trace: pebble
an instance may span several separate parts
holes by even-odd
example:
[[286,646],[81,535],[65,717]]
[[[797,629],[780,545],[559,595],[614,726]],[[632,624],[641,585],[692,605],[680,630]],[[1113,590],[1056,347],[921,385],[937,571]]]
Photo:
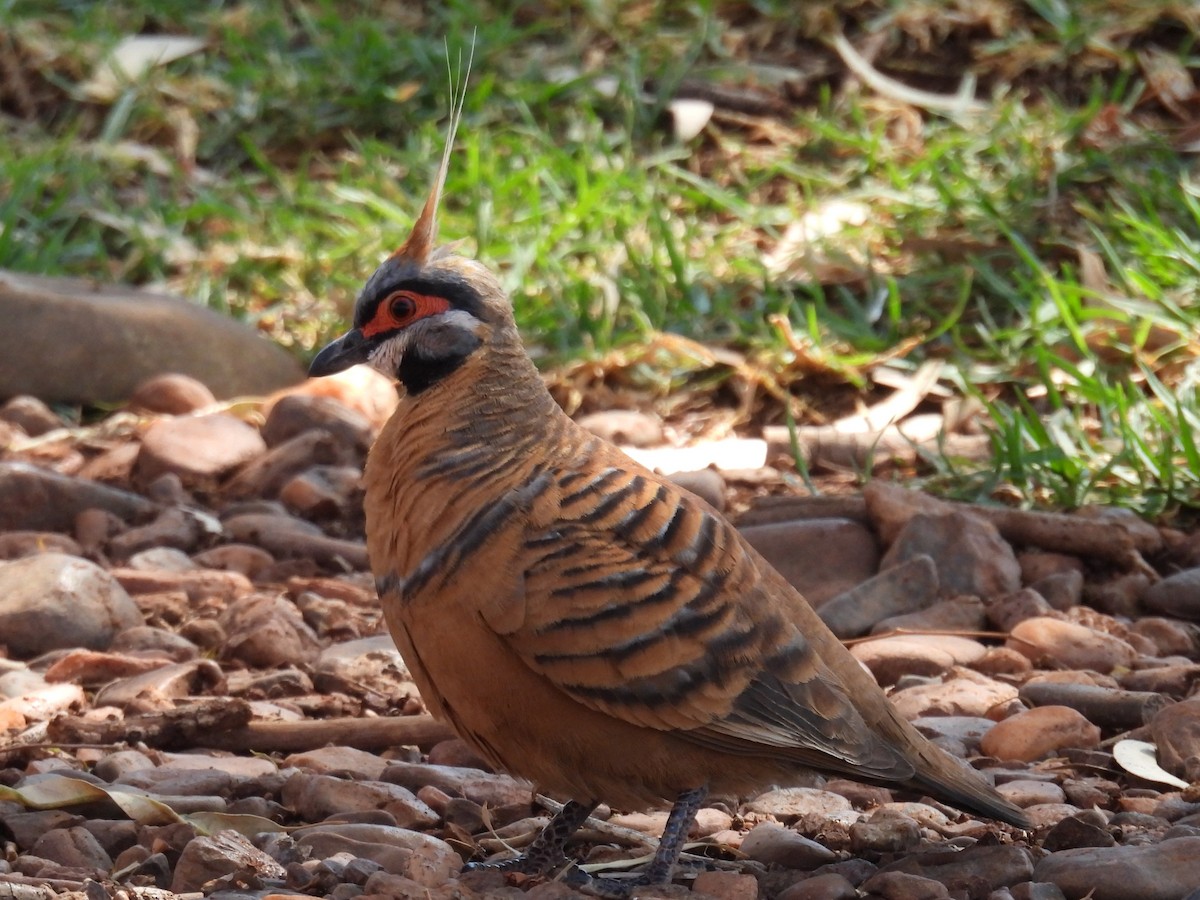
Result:
[[1022,621],[1036,617],[1049,616],[1054,617],[1056,613],[1046,600],[1033,588],[1024,588],[1011,594],[989,599],[986,604],[987,618],[996,629],[1002,631],[1010,631]]
[[1034,874],[1036,881],[1054,883],[1068,896],[1074,898],[1088,897],[1092,900],[1179,900],[1200,885],[1200,837],[1181,837],[1146,845],[1066,849],[1051,853],[1037,863]]
[[112,866],[112,860],[90,831],[78,825],[67,828],[58,827],[47,830],[40,836],[30,849],[29,854],[50,860],[64,866],[95,870],[106,875]]
[[330,434],[339,445],[362,454],[368,450],[376,430],[367,416],[336,398],[293,393],[282,397],[270,407],[262,428],[262,436],[269,447],[277,447],[307,432],[320,431]]
[[1190,782],[1200,782],[1200,697],[1164,707],[1156,713],[1150,723],[1150,730],[1158,751],[1158,762],[1167,771]]
[[929,555],[934,561],[943,598],[959,595],[971,595],[986,598],[1010,594],[1020,588],[1020,567],[1010,546],[990,522],[967,512],[954,510],[939,514],[916,513],[900,530],[881,564],[886,567],[919,555]]
[[[112,537],[108,542],[108,548],[111,555],[119,559],[136,557],[142,552],[158,552],[172,547],[176,553],[194,550],[208,535],[205,525],[198,517],[178,507],[172,507],[165,510],[151,522],[145,525],[129,529]],[[142,564],[128,563],[132,568],[152,569],[165,568],[171,571],[186,571],[197,567],[182,553],[185,563],[176,556],[173,564],[161,567]]]
[[213,405],[217,402],[211,390],[201,381],[188,375],[177,373],[162,373],[143,380],[135,387],[127,403],[133,410],[170,415],[183,415]]
[[1147,616],[1139,619],[1130,626],[1131,632],[1149,639],[1154,644],[1157,656],[1168,656],[1177,655],[1194,658],[1200,651],[1200,626],[1174,619],[1154,616]]
[[1001,682],[971,670],[956,667],[944,682],[914,686],[896,691],[890,698],[903,717],[911,720],[923,716],[945,715],[983,717],[994,707],[1017,697],[1019,692],[1015,686]]
[[978,753],[981,739],[995,724],[991,719],[981,716],[936,715],[919,717],[912,720],[913,726],[928,738],[955,741],[963,748],[964,753],[973,755]]
[[7,831],[18,848],[23,851],[30,851],[42,837],[53,830],[64,830],[81,825],[85,821],[82,817],[69,811],[57,809],[47,810],[11,811],[5,809],[3,820]]
[[982,674],[990,676],[1004,675],[1011,676],[1024,676],[1032,671],[1033,665],[1027,656],[1007,647],[993,647],[988,648],[982,657],[971,664],[971,668]]
[[88,560],[52,552],[0,564],[0,632],[10,654],[17,658],[29,658],[53,649],[77,647],[106,649],[120,630],[142,624],[141,614],[133,600],[110,573]]
[[1091,581],[1085,586],[1084,601],[1096,609],[1126,618],[1132,618],[1142,611],[1142,599],[1151,583],[1149,576],[1140,570],[1115,575],[1106,581]]
[[1047,853],[1067,849],[1094,847],[1112,847],[1117,842],[1107,827],[1107,821],[1102,813],[1091,809],[1063,818],[1048,831],[1043,840],[1042,847]]
[[341,572],[348,568],[362,570],[369,568],[365,545],[362,541],[334,538],[327,535],[316,525],[286,514],[244,513],[227,519],[223,522],[227,536],[234,541],[259,546],[278,559],[309,559],[318,564]]
[[322,465],[308,468],[286,481],[279,490],[279,498],[288,510],[309,519],[328,519],[344,514],[349,510],[358,508],[361,492],[362,470],[354,466],[334,466]]
[[777,900],[854,900],[860,896],[854,884],[843,875],[835,872],[827,872],[804,880],[784,890],[778,895]]
[[749,811],[784,819],[812,816],[821,817],[830,817],[834,814],[853,810],[850,801],[837,793],[820,789],[801,787],[786,787],[772,790],[759,795],[745,804],[745,808]]
[[1075,710],[1064,706],[1043,706],[1016,714],[998,723],[981,739],[980,746],[983,753],[1004,760],[1032,761],[1064,747],[1089,747],[1098,744],[1101,736],[1100,729]]
[[1189,568],[1173,574],[1159,581],[1148,588],[1141,598],[1147,608],[1171,617],[1190,621],[1200,621],[1200,568]]
[[134,595],[182,593],[189,602],[196,603],[214,600],[227,602],[252,591],[254,587],[247,577],[235,572],[206,569],[195,571],[143,571],[122,567],[112,567],[111,573],[129,593]]
[[1087,669],[1106,674],[1119,666],[1128,667],[1138,655],[1128,643],[1114,636],[1083,625],[1048,617],[1034,617],[1020,622],[1012,628],[1007,645],[1029,657],[1035,665],[1045,665],[1051,668]]
[[819,607],[827,601],[871,578],[878,571],[880,554],[876,538],[863,524],[847,519],[830,518],[796,520],[742,527],[741,533],[759,553],[815,606]]
[[68,476],[25,462],[0,462],[0,531],[38,530],[68,532],[73,530],[76,516],[85,510],[102,509],[121,520],[131,520],[146,516],[156,508],[154,504],[138,494],[85,479]]
[[1051,608],[1062,611],[1077,607],[1082,601],[1084,582],[1083,574],[1079,570],[1071,569],[1066,571],[1048,575],[1030,584],[1029,588],[1044,598]]
[[981,643],[970,639],[948,635],[904,635],[861,642],[851,648],[852,655],[870,670],[881,685],[895,684],[903,675],[933,676],[946,674],[953,666],[974,663],[987,652]]
[[260,573],[274,564],[275,560],[271,554],[259,547],[240,543],[230,543],[214,547],[196,554],[193,558],[198,565],[204,568],[230,571],[238,573],[252,580]]
[[284,485],[313,466],[345,466],[355,461],[354,451],[339,443],[329,431],[312,430],[303,432],[271,448],[241,467],[224,486],[225,494],[231,498],[257,497],[274,499],[279,495]]
[[872,577],[835,596],[817,607],[817,613],[837,637],[845,639],[866,634],[881,621],[914,611],[934,601],[938,592],[937,572],[933,560],[927,556],[916,556],[901,563],[884,569]]
[[83,556],[84,552],[78,542],[68,536],[52,532],[34,531],[14,531],[0,534],[0,560],[13,560],[50,551],[73,556]]
[[1065,792],[1060,786],[1051,782],[1036,780],[1015,779],[997,785],[998,792],[1007,800],[1017,806],[1023,808],[1040,804],[1055,803],[1065,803],[1067,799]]
[[669,476],[671,481],[701,498],[716,510],[724,512],[726,508],[727,482],[719,470],[714,467],[710,467],[687,472],[676,472]]
[[1031,585],[1046,578],[1070,572],[1084,573],[1084,564],[1077,556],[1042,550],[1022,550],[1017,553],[1016,557],[1021,570],[1022,584]]
[[12,727],[21,727],[24,722],[47,720],[58,713],[66,711],[85,702],[84,690],[77,684],[56,684],[52,685],[43,683],[43,686],[31,686],[24,689],[18,694],[0,702],[0,714],[14,723]]
[[376,433],[382,428],[398,404],[398,395],[395,381],[369,366],[353,366],[342,372],[316,379],[308,379],[286,388],[268,399],[263,411],[268,418],[275,404],[288,396],[328,397],[336,400],[345,406],[361,414],[370,422],[372,429]]
[[384,758],[375,754],[351,747],[334,745],[318,748],[290,755],[284,759],[284,765],[321,774],[346,774],[359,779],[377,781],[389,764]]
[[352,781],[328,775],[298,773],[288,778],[283,787],[282,802],[305,819],[320,821],[339,813],[383,810],[393,817],[398,827],[405,828],[429,827],[439,822],[441,818],[428,805],[418,799],[410,790],[395,784],[378,781]]
[[317,659],[321,649],[318,637],[305,622],[296,605],[281,596],[262,594],[253,594],[233,601],[218,620],[227,635],[221,657],[263,668],[268,668],[289,663],[306,663]]
[[0,420],[18,426],[27,436],[36,437],[63,427],[65,423],[41,400],[31,395],[18,395],[11,398],[0,407]]
[[169,661],[161,656],[127,656],[122,654],[87,650],[71,650],[58,658],[44,672],[45,681],[52,683],[73,682],[84,686],[93,687],[120,678],[142,674],[160,668]]
[[357,684],[390,696],[399,691],[403,683],[410,683],[411,677],[394,643],[387,634],[334,643],[323,649],[312,665],[314,684],[323,691],[334,685]]
[[1181,699],[1193,693],[1196,685],[1200,683],[1200,664],[1190,663],[1170,665],[1131,671],[1123,674],[1120,679],[1121,687],[1128,690],[1154,692]]
[[[1015,845],[981,843],[959,850],[938,848],[904,857],[884,867],[880,874],[903,872],[934,880],[951,892],[965,891],[971,896],[985,896],[991,891],[1002,887],[1032,880],[1034,873],[1033,855],[1027,848]],[[862,886],[869,891],[871,880]]]
[[433,836],[392,826],[369,824],[339,823],[304,827],[292,832],[297,844],[310,848],[316,857],[325,858],[342,851],[378,863],[391,873],[409,878],[426,887],[440,885],[461,869],[462,859],[447,843]]
[[758,881],[753,875],[726,871],[705,871],[696,876],[692,884],[692,892],[704,897],[711,897],[715,900],[756,900],[759,896]]
[[498,807],[521,803],[527,804],[533,801],[533,792],[528,784],[504,774],[491,773],[476,769],[397,762],[393,762],[383,773],[381,780],[415,790],[426,785],[434,785],[448,794],[465,797],[481,805]]
[[113,652],[161,655],[178,662],[184,662],[197,658],[200,654],[199,648],[193,642],[182,636],[166,629],[143,625],[138,625],[123,630],[116,635],[110,648]]
[[849,829],[850,849],[853,854],[874,853],[878,854],[903,852],[916,846],[921,841],[921,832],[918,823],[911,818],[890,809],[881,809],[867,819],[852,824]]
[[224,830],[210,836],[199,836],[188,842],[176,863],[170,889],[177,894],[198,891],[209,880],[235,874],[241,879],[283,879],[286,875],[285,869],[271,857],[254,846],[249,839],[234,831]]
[[224,412],[194,417],[164,417],[153,422],[142,435],[142,443],[135,467],[135,478],[143,485],[166,473],[174,473],[187,485],[209,484],[221,476],[264,453],[267,447],[257,429],[236,417]]
[[94,774],[105,781],[115,781],[128,774],[136,771],[155,768],[156,764],[150,757],[138,750],[126,749],[107,753],[95,763],[92,770]]
[[739,848],[742,854],[766,865],[777,865],[796,869],[809,870],[833,861],[837,858],[835,853],[826,847],[792,830],[771,822],[761,822],[753,827],[744,837]]
[[951,896],[947,888],[939,882],[914,874],[892,871],[876,874],[861,885],[862,890],[868,892],[869,896],[882,898],[882,900],[940,900]]
[[958,596],[932,604],[927,608],[886,618],[876,623],[872,629],[872,633],[884,633],[897,630],[922,631],[936,630],[955,631],[977,631],[986,629],[987,619],[984,603],[976,596]]

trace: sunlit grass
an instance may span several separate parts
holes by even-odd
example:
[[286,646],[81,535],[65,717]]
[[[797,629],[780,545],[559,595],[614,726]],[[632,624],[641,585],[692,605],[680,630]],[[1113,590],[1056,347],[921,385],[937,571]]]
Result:
[[[478,28],[474,72],[446,196],[441,233],[493,266],[510,292],[526,339],[546,367],[644,345],[662,330],[736,348],[818,408],[822,388],[805,380],[777,316],[830,372],[857,389],[880,358],[915,368],[928,355],[943,359],[951,384],[984,401],[995,453],[986,466],[932,457],[922,473],[960,495],[1066,507],[1116,500],[1154,516],[1200,505],[1198,326],[1200,322],[1200,177],[1196,163],[1135,117],[1149,90],[1133,44],[1156,29],[1195,73],[1197,36],[1167,2],[1105,11],[1103,54],[1087,24],[1061,3],[1015,6],[1012,32],[973,46],[988,83],[988,111],[967,120],[926,115],[827,77],[782,115],[717,117],[699,138],[680,144],[662,124],[663,94],[645,95],[647,79],[668,85],[709,70],[755,86],[758,56],[807,61],[831,20],[792,5],[640,4],[484,4],[462,0],[422,13],[400,3],[199,4],[144,1],[115,5],[0,1],[0,24],[38,53],[49,101],[36,121],[0,120],[0,267],[161,285],[248,320],[304,356],[344,325],[360,282],[405,235],[440,156],[448,63]],[[162,32],[199,35],[208,46],[130,85],[110,104],[87,100],[78,85],[121,36]],[[922,34],[915,14],[883,3],[846,5],[843,25],[890,30],[897,52]],[[698,377],[694,368],[645,379],[659,385],[718,389],[726,369]],[[808,213],[837,220],[822,236],[797,241],[788,229]],[[937,72],[935,51],[903,57],[953,91],[962,73]],[[782,424],[793,412],[778,404],[759,413]],[[741,43],[771,48],[749,61]],[[1085,59],[1089,78],[1073,78]]]

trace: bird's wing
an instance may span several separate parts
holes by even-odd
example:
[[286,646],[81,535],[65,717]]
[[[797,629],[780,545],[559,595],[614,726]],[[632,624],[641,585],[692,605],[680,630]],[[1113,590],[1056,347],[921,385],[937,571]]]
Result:
[[531,667],[581,704],[642,727],[675,731],[699,743],[733,753],[774,756],[870,778],[905,780],[914,772],[911,762],[867,726],[845,686],[798,627],[794,609],[805,602],[778,577],[764,577],[763,564],[727,521],[700,500],[647,472],[615,465],[598,471],[569,473],[559,478],[552,505],[531,510],[523,548],[523,573],[513,594],[484,605],[484,618]]

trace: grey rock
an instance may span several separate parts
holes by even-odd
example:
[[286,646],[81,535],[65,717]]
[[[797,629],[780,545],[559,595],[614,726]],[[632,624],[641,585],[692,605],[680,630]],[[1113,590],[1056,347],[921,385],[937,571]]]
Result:
[[303,380],[299,362],[240,322],[182,299],[121,286],[101,286],[89,280],[28,275],[3,270],[0,274],[0,318],[6,325],[0,332],[0,398],[29,393],[44,400],[77,403],[119,402],[129,397],[144,379],[163,372],[177,372],[193,376],[222,398],[251,394],[264,394]]
[[332,398],[290,393],[272,405],[262,428],[262,435],[268,446],[274,448],[307,432],[317,430],[330,434],[340,446],[366,453],[373,439],[373,429],[369,420],[361,413]]
[[80,826],[53,829],[44,833],[33,846],[30,853],[65,866],[99,870],[106,873],[112,868],[112,861],[91,832]]
[[520,803],[529,804],[533,799],[532,789],[528,784],[506,775],[489,773],[477,769],[395,762],[386,769],[381,777],[383,781],[403,786],[414,791],[426,785],[433,785],[448,794],[462,796],[482,805],[497,807]]
[[814,605],[819,607],[831,598],[851,589],[870,578],[879,570],[879,549],[874,534],[862,524],[851,520],[830,518],[798,520],[742,527],[741,532],[755,549]]
[[178,415],[189,413],[216,403],[216,399],[208,387],[195,378],[177,373],[165,373],[148,378],[137,386],[130,398],[130,406],[135,409],[159,414]]
[[1088,897],[1092,900],[1176,900],[1187,895],[1200,881],[1200,837],[1180,837],[1148,845],[1067,849],[1052,853],[1039,861],[1034,872],[1034,881],[1055,883],[1070,900]]
[[193,417],[164,417],[153,422],[142,435],[142,444],[135,467],[135,474],[140,484],[146,484],[167,473],[177,475],[186,485],[204,485],[266,452],[266,445],[256,428],[227,413],[215,413]]
[[872,629],[872,633],[881,633],[901,629],[913,631],[939,630],[954,631],[974,631],[985,630],[987,619],[986,611],[983,603],[979,598],[971,596],[959,596],[935,603],[923,609],[890,617],[877,622]]
[[866,634],[880,621],[927,607],[937,599],[939,590],[937,571],[932,559],[927,556],[916,556],[904,562],[883,570],[873,577],[842,593],[817,608],[818,614],[835,635],[844,639]]
[[1148,588],[1142,598],[1145,605],[1150,609],[1168,616],[1191,621],[1200,621],[1200,568],[1191,568],[1171,575]]
[[322,820],[334,814],[380,809],[389,813],[401,828],[415,828],[428,827],[440,821],[440,817],[428,805],[421,801],[408,789],[395,784],[378,781],[353,781],[326,775],[296,773],[283,786],[282,801],[306,820]]
[[171,890],[179,894],[197,891],[207,882],[213,879],[236,874],[245,879],[256,878],[283,879],[287,870],[270,856],[258,849],[245,836],[227,829],[210,836],[199,836],[187,843],[176,865]]
[[304,621],[296,605],[279,595],[253,594],[234,601],[219,619],[228,636],[223,652],[224,657],[238,660],[253,666],[269,668],[287,663],[302,663],[314,660],[320,651],[319,639]]
[[11,654],[17,658],[29,658],[53,649],[79,647],[106,649],[120,630],[144,624],[138,607],[112,575],[90,561],[57,553],[44,553],[0,565],[0,633]]
[[8,422],[18,426],[29,436],[38,436],[62,427],[65,423],[43,402],[34,396],[17,396],[0,406],[0,421]]
[[1021,570],[1011,546],[1002,538],[993,524],[972,514],[956,510],[942,514],[916,513],[900,530],[881,563],[885,568],[920,555],[928,555],[934,559],[943,596],[970,595],[987,598],[1013,593],[1020,588]]
[[[880,873],[901,872],[922,876],[939,882],[952,892],[963,892],[971,897],[985,896],[992,890],[1032,880],[1034,873],[1033,856],[1027,848],[1010,845],[986,845],[980,844],[960,850],[938,850],[906,856],[883,868]],[[869,889],[870,881],[863,888]]]
[[37,530],[72,532],[76,516],[86,509],[102,509],[125,521],[145,517],[155,509],[155,504],[137,494],[84,479],[64,475],[22,462],[0,462],[0,531]]
[[809,870],[836,860],[836,854],[822,845],[794,831],[774,823],[762,822],[755,826],[744,837],[740,849],[749,858],[767,865],[778,865],[790,868]]

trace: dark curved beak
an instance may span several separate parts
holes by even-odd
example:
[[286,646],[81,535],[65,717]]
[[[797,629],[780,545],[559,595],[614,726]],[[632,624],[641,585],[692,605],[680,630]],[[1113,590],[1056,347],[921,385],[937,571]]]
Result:
[[367,362],[372,346],[371,341],[365,337],[359,329],[352,329],[323,348],[311,362],[308,373],[310,377],[326,376],[340,372],[357,364]]

